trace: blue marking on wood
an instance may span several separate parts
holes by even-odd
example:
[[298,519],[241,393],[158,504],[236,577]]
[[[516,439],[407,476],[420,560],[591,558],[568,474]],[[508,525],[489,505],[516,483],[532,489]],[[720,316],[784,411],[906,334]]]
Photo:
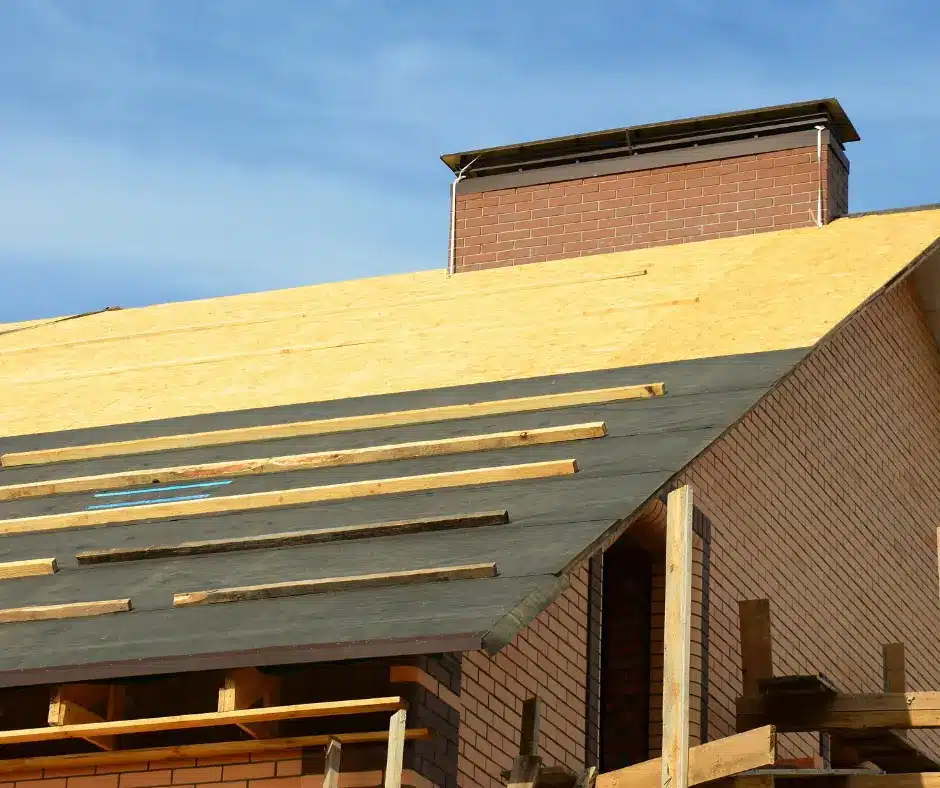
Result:
[[197,488],[216,487],[231,484],[233,480],[223,480],[206,482],[182,484],[163,487],[153,487],[131,490],[126,490],[107,492],[95,493],[93,497],[110,497],[117,496],[170,491]]
[[210,497],[209,493],[192,495],[168,497],[169,498],[143,500],[122,502],[107,504],[99,504],[87,506],[86,510],[110,509],[114,508],[140,506],[147,504],[156,504],[169,502],[193,500],[204,499]]

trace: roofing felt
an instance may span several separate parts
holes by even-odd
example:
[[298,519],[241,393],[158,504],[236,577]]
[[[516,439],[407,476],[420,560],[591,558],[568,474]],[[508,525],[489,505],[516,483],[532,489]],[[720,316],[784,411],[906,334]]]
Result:
[[[0,336],[10,424],[0,446],[0,486],[225,461],[191,489],[165,483],[124,487],[81,485],[73,492],[0,499],[0,562],[56,558],[57,573],[0,580],[4,609],[129,599],[130,611],[85,618],[0,623],[0,686],[147,673],[502,646],[564,588],[566,575],[797,364],[820,338],[935,243],[940,233],[940,211],[844,219],[829,226],[443,278],[435,272],[103,314]],[[508,522],[433,528],[233,551],[90,563],[78,554],[157,547],[506,510]],[[580,439],[429,455],[413,443],[602,423],[604,432]],[[239,475],[247,460],[354,449],[405,444],[413,447],[392,459]],[[215,589],[325,580],[345,581],[328,592],[176,607],[173,596]],[[233,441],[196,440],[175,449],[101,448],[100,443],[297,423],[280,438],[239,433]],[[363,576],[483,564],[496,565],[490,577],[357,588],[347,582]],[[510,404],[531,396],[595,391],[637,385],[643,396],[526,409]],[[98,444],[63,462],[16,453]],[[469,417],[451,406],[510,402]],[[366,429],[348,417],[384,413],[384,425]],[[503,480],[480,483],[465,480],[486,469],[497,469]],[[229,510],[205,513],[206,503]]]

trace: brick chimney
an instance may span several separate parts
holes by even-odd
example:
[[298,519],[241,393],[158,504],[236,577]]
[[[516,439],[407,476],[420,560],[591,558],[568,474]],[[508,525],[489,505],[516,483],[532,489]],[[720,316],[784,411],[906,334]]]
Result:
[[459,179],[452,191],[454,211],[451,253],[453,271],[461,272],[813,225],[830,221],[847,213],[849,164],[843,145],[860,137],[837,100],[825,99],[444,155],[442,159]]

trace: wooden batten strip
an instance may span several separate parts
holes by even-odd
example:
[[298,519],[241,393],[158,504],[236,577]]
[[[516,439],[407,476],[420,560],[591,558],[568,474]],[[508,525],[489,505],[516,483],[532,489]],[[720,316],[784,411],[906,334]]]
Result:
[[438,518],[428,518],[269,534],[223,540],[192,541],[173,545],[158,545],[133,549],[120,548],[80,553],[75,557],[80,565],[89,565],[196,555],[223,553],[272,548],[292,547],[349,540],[477,527],[483,527],[507,524],[510,520],[508,510],[485,512]]
[[325,451],[291,455],[170,467],[150,470],[138,470],[4,486],[0,486],[0,501],[25,499],[57,494],[112,490],[130,487],[223,477],[235,477],[338,467],[381,462],[497,450],[598,438],[606,436],[606,426],[602,421],[529,430],[518,430],[434,440],[418,441],[353,449]]
[[[293,750],[327,746],[330,740],[336,740],[347,745],[384,742],[388,740],[388,730],[373,732],[316,735],[260,740],[243,740],[224,742],[176,745],[163,747],[117,751],[0,759],[0,774],[7,774],[45,769],[128,764],[184,759],[197,759]],[[432,733],[428,728],[407,729],[405,736],[410,741],[431,739]]]
[[43,515],[0,521],[0,535],[46,531],[124,523],[173,519],[292,506],[321,502],[404,493],[571,475],[577,472],[576,460],[570,459],[501,466],[326,485],[195,500],[150,504],[134,507]]
[[497,576],[497,566],[494,562],[406,571],[296,581],[174,594],[173,607],[226,603],[352,590],[459,580],[488,578]]
[[221,712],[214,712],[162,717],[109,721],[53,727],[10,730],[0,730],[0,745],[30,742],[48,741],[95,736],[120,735],[210,727],[272,721],[389,712],[395,712],[403,707],[403,699],[394,696],[356,700],[311,703]]
[[42,575],[53,574],[57,571],[56,558],[43,558],[41,559],[33,559],[0,563],[0,580]]
[[410,410],[289,423],[148,438],[88,445],[5,453],[0,456],[0,466],[9,467],[70,461],[248,442],[307,436],[436,422],[571,407],[661,396],[665,394],[665,383],[647,384],[615,387]]
[[112,613],[126,612],[131,610],[131,599],[118,599],[113,600],[71,603],[0,609],[0,623],[13,623],[34,621],[63,619],[95,616]]

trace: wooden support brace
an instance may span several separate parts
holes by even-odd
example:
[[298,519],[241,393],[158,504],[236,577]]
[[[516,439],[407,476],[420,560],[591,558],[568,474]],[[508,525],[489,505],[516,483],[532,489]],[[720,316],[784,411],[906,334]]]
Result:
[[743,683],[743,695],[747,697],[756,697],[759,693],[760,680],[773,678],[772,657],[772,646],[770,604],[768,599],[739,601],[739,618]]
[[662,788],[688,788],[688,776],[691,630],[691,604],[693,540],[692,521],[693,508],[691,488],[686,485],[670,493],[667,500],[667,522],[663,697]]
[[401,788],[406,725],[406,709],[400,709],[390,717],[387,757],[384,779],[384,788]]
[[[749,770],[772,766],[776,758],[776,731],[771,725],[690,748],[689,753],[688,784],[692,786],[735,775]],[[662,759],[653,759],[648,761],[597,776],[596,788],[661,788]]]
[[[267,707],[276,705],[278,701],[279,681],[277,677],[266,675],[254,667],[231,670],[226,676],[223,687],[218,692],[218,712],[230,712],[242,709],[249,709],[256,706]],[[240,728],[256,739],[272,738],[278,734],[278,721],[269,722],[237,723]]]
[[339,788],[340,767],[341,753],[341,743],[336,739],[331,739],[328,744],[326,750],[324,769],[324,778],[322,788]]
[[[74,684],[57,687],[50,701],[48,713],[48,725],[57,727],[105,722],[122,719],[124,712],[124,687],[119,685]],[[103,750],[114,750],[118,748],[118,740],[116,735],[97,736],[89,735],[82,738]],[[92,710],[96,708],[104,714]]]

